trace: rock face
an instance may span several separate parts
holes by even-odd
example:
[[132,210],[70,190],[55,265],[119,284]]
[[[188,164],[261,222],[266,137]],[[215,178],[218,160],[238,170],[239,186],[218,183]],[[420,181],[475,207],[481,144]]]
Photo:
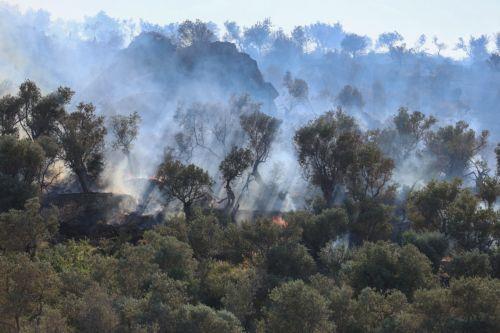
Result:
[[125,49],[120,52],[111,66],[100,75],[88,88],[85,94],[98,103],[103,103],[120,109],[134,105],[146,108],[154,101],[156,106],[175,101],[212,101],[216,100],[225,101],[233,94],[241,94],[248,93],[256,100],[262,103],[264,111],[271,112],[274,108],[274,100],[278,94],[274,87],[269,83],[265,82],[255,60],[251,59],[247,54],[239,52],[233,43],[219,42],[198,44],[183,48],[176,48],[169,39],[158,33],[144,33],[139,36]]

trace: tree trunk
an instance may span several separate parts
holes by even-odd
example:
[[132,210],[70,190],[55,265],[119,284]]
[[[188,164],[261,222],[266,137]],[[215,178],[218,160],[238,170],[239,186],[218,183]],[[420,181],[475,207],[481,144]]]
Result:
[[234,204],[235,199],[235,195],[231,187],[230,182],[227,182],[225,186],[226,191],[227,195],[227,202],[225,210],[227,215],[230,211],[231,211]]
[[323,197],[327,206],[327,207],[331,207],[333,203],[334,199],[334,194],[333,196],[334,190],[328,186],[324,186],[326,187],[322,187],[322,189]]
[[261,176],[258,170],[258,167],[260,163],[256,163],[253,168],[252,173],[252,174],[256,181],[259,185],[263,185],[263,181]]
[[185,215],[187,221],[190,221],[193,217],[192,207],[192,203],[190,202],[187,202],[183,203],[183,208]]
[[127,161],[129,170],[132,177],[135,177],[135,169],[134,164],[133,162],[129,151],[128,150],[125,154],[127,158]]
[[84,170],[78,169],[80,170],[75,170],[75,174],[76,174],[83,192],[85,193],[89,193],[90,192],[90,188],[87,174],[86,173]]

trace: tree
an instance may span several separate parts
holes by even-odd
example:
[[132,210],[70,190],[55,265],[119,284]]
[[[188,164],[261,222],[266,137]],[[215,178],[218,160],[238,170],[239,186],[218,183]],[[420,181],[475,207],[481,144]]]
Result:
[[244,264],[235,266],[225,261],[219,261],[213,260],[207,262],[203,271],[206,271],[202,278],[202,285],[200,286],[203,296],[203,301],[208,304],[211,304],[217,307],[223,304],[225,309],[231,311],[244,325],[254,312],[254,299],[260,285],[260,278],[255,268]]
[[65,115],[60,122],[60,128],[58,132],[58,141],[62,148],[61,154],[61,158],[70,169],[75,173],[77,177],[83,192],[88,193],[91,189],[91,180],[96,180],[103,168],[104,139],[107,131],[104,125],[104,117],[95,115],[95,107],[91,104],[80,103],[77,107],[76,111]]
[[259,165],[265,162],[269,156],[272,145],[276,138],[281,122],[281,121],[257,110],[248,114],[242,114],[240,117],[240,124],[248,139],[248,148],[251,150],[253,158],[251,175],[260,181],[260,177],[258,170]]
[[479,199],[475,196],[467,189],[460,192],[454,202],[448,206],[446,216],[446,233],[456,240],[458,246],[466,250],[478,249],[482,251],[488,250],[498,239],[498,235],[495,235],[495,231],[500,225],[500,214],[491,209],[485,209],[481,208]]
[[58,293],[59,279],[49,264],[38,261],[31,261],[26,254],[17,253],[8,255],[0,255],[0,275],[3,277],[0,280],[0,318],[2,324],[15,329],[16,332],[21,332],[21,320],[23,317],[38,318],[41,316],[47,303],[54,301]]
[[391,223],[394,219],[393,210],[393,206],[371,198],[369,198],[359,201],[354,201],[351,199],[346,200],[344,204],[349,217],[348,229],[350,233],[349,240],[351,244],[360,244],[366,241],[374,242],[381,240],[387,240],[391,237],[392,227]]
[[467,332],[496,332],[500,324],[498,314],[498,300],[500,297],[500,281],[497,279],[471,278],[453,280],[450,287],[450,301],[454,308],[450,311],[453,317],[452,324],[452,330]]
[[326,332],[334,332],[334,326],[329,320],[329,313],[327,301],[315,290],[307,285],[301,280],[296,280],[284,284],[272,290],[269,296],[271,302],[269,307],[266,311],[266,317],[267,329],[271,332],[282,333],[309,332],[313,333]]
[[151,246],[145,245],[133,246],[129,244],[125,244],[120,250],[118,259],[117,268],[118,275],[117,276],[118,284],[123,295],[138,298],[143,297],[152,281],[154,274],[159,270],[159,266],[155,261],[155,249]]
[[325,202],[329,205],[333,204],[335,200],[334,192],[337,186],[342,185],[346,173],[349,166],[355,158],[355,148],[359,143],[361,139],[359,130],[353,118],[344,113],[340,109],[336,112],[328,112],[296,131],[294,138],[295,147],[298,154],[298,161],[304,172],[305,177],[314,185],[318,186],[321,189]]
[[254,314],[255,296],[258,290],[260,280],[255,270],[252,267],[241,270],[239,270],[237,275],[230,281],[225,283],[225,293],[221,300],[221,301],[225,308],[236,316],[240,321],[243,324],[247,323],[249,319]]
[[[145,316],[150,322],[159,324],[159,328],[161,332],[170,332],[175,326],[176,316],[178,312],[188,301],[188,297],[185,283],[169,278],[166,274],[158,273],[153,276],[153,279],[149,291],[146,297],[146,302]],[[135,321],[141,321],[138,317]]]
[[341,107],[350,108],[352,107],[360,109],[364,106],[365,103],[362,96],[361,92],[355,87],[349,85],[345,85],[342,89],[337,96],[336,99]]
[[189,160],[195,155],[199,155],[196,149],[200,149],[204,153],[209,153],[212,158],[218,163],[227,155],[233,146],[240,146],[244,144],[244,134],[240,126],[234,126],[235,123],[239,122],[241,115],[250,113],[260,110],[261,104],[252,101],[249,95],[245,94],[231,97],[227,105],[222,105],[218,103],[193,103],[187,107],[182,105],[177,108],[174,120],[178,123],[181,130],[175,136],[176,143],[181,154]]
[[437,37],[438,36],[434,36],[433,39],[433,43],[437,50],[437,55],[440,56],[441,52],[447,48],[447,46],[444,42],[440,42]]
[[175,198],[183,204],[183,209],[187,220],[193,219],[193,213],[192,209],[194,204],[207,197],[210,192],[210,188],[212,185],[212,180],[206,171],[193,164],[185,165],[167,154],[159,167],[156,174],[156,179],[162,192],[169,198]]
[[235,145],[230,152],[220,164],[219,169],[225,182],[224,186],[226,191],[227,198],[224,200],[227,200],[226,205],[226,212],[228,213],[232,211],[234,207],[235,201],[235,196],[234,192],[232,188],[232,184],[237,178],[241,177],[246,170],[250,167],[253,160],[252,152],[246,148],[237,148]]
[[283,57],[283,59],[290,59],[295,56],[301,52],[298,47],[293,41],[292,38],[287,35],[281,28],[271,34],[272,41],[268,55],[270,57]]
[[119,322],[118,316],[113,306],[113,298],[103,290],[97,286],[93,286],[84,292],[77,316],[77,325],[79,331],[87,333],[96,332],[110,333],[114,332]]
[[432,181],[425,186],[422,190],[411,193],[409,197],[408,206],[408,217],[414,223],[416,228],[420,230],[439,231],[451,237],[456,241],[458,246],[464,249],[469,250],[476,248],[483,250],[487,250],[495,241],[497,237],[494,230],[497,228],[499,221],[498,213],[490,208],[485,209],[480,207],[480,200],[467,189],[462,189],[460,180],[456,179],[452,182],[440,182]]
[[415,291],[411,312],[415,314],[419,320],[418,323],[419,328],[423,331],[428,331],[445,332],[449,329],[450,315],[452,312],[452,307],[449,289],[441,288],[434,288],[432,289],[423,289]]
[[[352,313],[353,319],[348,326],[348,332],[356,331],[363,332],[397,332],[397,330],[392,326],[396,324],[397,316],[408,308],[408,304],[406,296],[400,290],[393,290],[386,293],[382,293],[376,290],[369,288],[365,288],[360,293],[352,306]],[[403,332],[409,332],[404,329]]]
[[171,332],[178,333],[186,332],[199,333],[217,332],[224,333],[239,333],[243,332],[241,325],[237,318],[230,312],[223,310],[217,311],[203,304],[197,305],[184,305],[181,309],[176,319],[177,323],[176,328]]
[[401,42],[404,40],[403,36],[402,36],[396,31],[392,32],[388,32],[380,34],[377,40],[376,44],[378,48],[382,48],[384,47],[388,49],[388,50],[392,49],[395,45],[396,43]]
[[121,47],[124,42],[125,34],[124,28],[122,22],[109,16],[104,11],[100,11],[94,16],[85,17],[84,25],[82,31],[86,39],[94,43],[102,44],[104,46],[115,48]]
[[25,204],[25,208],[21,211],[12,209],[5,213],[0,213],[0,248],[4,251],[9,252],[13,251],[26,252],[32,256],[35,256],[42,243],[51,239],[58,230],[58,221],[57,210],[54,208],[41,214],[40,211],[41,206],[37,198],[29,199]]
[[413,231],[408,231],[403,234],[403,245],[407,244],[411,244],[417,247],[419,251],[426,255],[433,264],[434,271],[437,271],[441,263],[442,258],[446,255],[448,250],[450,246],[450,242],[444,234],[437,232],[429,232],[417,233]]
[[178,29],[179,43],[182,47],[186,47],[192,45],[208,43],[215,41],[215,34],[209,28],[206,23],[199,20],[193,21],[187,20],[179,25]]
[[53,135],[57,130],[57,124],[65,114],[64,106],[70,102],[74,92],[66,87],[59,87],[58,90],[45,96],[42,96],[40,90],[33,81],[28,80],[20,85],[18,97],[20,106],[18,117],[18,121],[26,134],[31,140],[35,140],[44,135],[49,136]]
[[17,136],[18,132],[17,123],[18,116],[20,108],[20,100],[16,97],[9,95],[5,95],[0,100],[0,136],[10,135]]
[[187,243],[182,242],[171,236],[164,237],[153,231],[149,231],[144,234],[143,243],[153,249],[153,259],[161,271],[166,273],[170,277],[177,280],[182,280],[188,283],[192,283],[195,277],[195,272],[198,263],[193,256],[193,251]]
[[11,208],[20,209],[22,208],[26,200],[37,195],[38,191],[36,184],[43,169],[45,159],[45,155],[43,149],[37,142],[33,142],[28,139],[23,139],[19,140],[13,136],[8,135],[6,136],[0,136],[0,212],[6,211]]
[[323,273],[334,278],[338,278],[340,274],[342,268],[348,261],[352,259],[352,251],[346,245],[342,244],[335,245],[331,243],[327,243],[320,251],[319,255],[320,269]]
[[42,97],[40,90],[33,81],[26,80],[20,87],[18,96],[14,96],[8,95],[0,100],[0,133],[18,136],[18,127],[22,128],[24,136],[29,140],[40,144],[45,154],[43,164],[37,174],[37,182],[41,191],[48,188],[61,173],[54,168],[54,165],[58,156],[59,148],[56,142],[55,137],[58,127],[58,123],[65,114],[65,106],[70,102],[74,92],[66,87],[60,87],[55,91]]
[[354,321],[354,313],[353,313],[355,302],[353,290],[349,286],[344,284],[339,287],[333,279],[319,274],[316,274],[310,278],[310,285],[315,289],[327,300],[330,312],[331,313],[330,318],[335,325],[335,332],[343,332],[341,333],[351,332],[351,327]]
[[451,182],[444,181],[440,182],[434,180],[428,183],[423,189],[410,193],[408,199],[408,216],[410,220],[415,226],[417,230],[438,231],[446,234],[447,226],[446,214],[448,206],[455,201],[461,190],[462,181],[458,179],[455,179]]
[[199,258],[210,258],[219,254],[223,235],[223,232],[218,220],[213,216],[207,216],[201,215],[188,222],[189,227],[188,234],[188,239],[196,257]]
[[355,152],[355,156],[351,164],[348,168],[345,180],[347,190],[346,207],[350,219],[349,228],[351,232],[351,241],[358,242],[366,240],[372,241],[388,239],[393,226],[389,225],[392,218],[392,204],[394,200],[396,185],[390,183],[394,166],[393,160],[384,156],[379,148],[374,143],[368,142],[358,144]]
[[309,39],[303,26],[296,26],[291,33],[291,36],[293,41],[299,48],[301,52],[303,52],[307,46],[308,40]]
[[455,126],[451,125],[439,128],[437,131],[430,132],[426,138],[426,145],[428,151],[434,159],[434,167],[438,172],[442,172],[448,180],[454,177],[464,177],[468,170],[475,155],[479,153],[487,144],[487,139],[489,135],[488,131],[482,131],[478,136],[473,129],[470,129],[468,124],[462,121],[458,121]]
[[284,77],[283,82],[288,91],[289,95],[296,99],[301,100],[308,100],[309,88],[306,81],[302,79],[298,78],[293,78],[290,72],[287,71]]
[[464,51],[473,61],[477,62],[484,61],[488,56],[487,43],[488,45],[489,40],[488,36],[484,35],[480,35],[482,36],[476,37],[471,36],[467,43],[463,38],[459,38],[456,48]]
[[370,41],[367,36],[362,36],[352,33],[346,34],[341,43],[342,50],[350,55],[354,58],[359,54],[364,52],[369,45]]
[[135,140],[138,134],[138,128],[141,118],[137,112],[133,112],[133,113],[127,116],[118,115],[111,117],[111,123],[112,131],[114,136],[114,140],[112,144],[113,149],[120,149],[128,158],[129,156],[133,141]]
[[418,111],[410,113],[406,107],[400,107],[397,114],[393,117],[392,122],[393,127],[381,130],[372,131],[373,140],[378,144],[382,151],[399,162],[406,160],[411,154],[418,151],[419,147],[425,139],[431,128],[437,121],[433,116],[428,116]]
[[61,147],[57,141],[57,138],[50,136],[42,136],[35,141],[41,146],[44,152],[44,158],[42,166],[38,175],[37,182],[41,192],[46,191],[59,177],[63,172],[62,166],[57,166],[56,163],[58,161],[61,154]]
[[467,251],[453,256],[451,262],[446,266],[446,271],[450,276],[454,278],[469,277],[480,277],[487,278],[492,273],[492,269],[488,255],[486,253],[482,253],[477,250],[472,251]]
[[482,177],[482,175],[476,178],[476,185],[478,192],[479,197],[486,203],[488,208],[492,209],[497,199],[500,195],[500,176],[492,177],[487,175]]
[[226,30],[226,34],[224,36],[224,40],[230,42],[232,42],[239,46],[240,45],[241,33],[241,29],[239,25],[236,22],[232,21],[227,21],[223,23]]
[[415,52],[423,55],[426,51],[425,45],[427,41],[427,37],[425,34],[421,34],[418,39],[415,43],[413,49]]
[[316,22],[316,23],[306,26],[305,29],[307,36],[309,36],[316,46],[316,49],[324,53],[337,49],[339,49],[341,43],[345,35],[342,25],[340,23],[336,23],[332,25],[325,23],[320,22]]
[[406,245],[402,247],[385,242],[369,243],[367,242],[355,252],[354,256],[350,264],[346,266],[345,270],[349,277],[349,284],[358,292],[367,287],[373,288],[379,291],[387,291],[391,289],[398,289],[411,298],[415,290],[428,287],[434,285],[434,277],[432,273],[430,261],[425,255],[419,252],[417,248],[412,245]]
[[240,201],[246,192],[251,181],[254,179],[260,184],[262,184],[262,180],[258,168],[263,163],[268,159],[273,143],[277,136],[281,121],[258,110],[255,110],[250,113],[245,113],[240,116],[240,124],[248,140],[248,148],[251,152],[252,155],[251,170],[247,177],[240,193],[234,205],[233,212],[233,216],[235,215],[237,210],[238,210]]
[[366,143],[358,147],[353,163],[349,167],[347,172],[346,183],[349,193],[349,197],[355,201],[372,200],[380,200],[383,202],[391,202],[394,195],[395,189],[395,185],[390,184],[391,179],[394,166],[394,161],[384,156],[381,150],[374,143]]
[[259,56],[262,55],[263,47],[268,40],[271,33],[271,29],[272,25],[271,20],[268,18],[260,22],[258,22],[249,28],[245,29],[243,34],[244,38],[244,42],[246,47],[253,47],[257,49],[259,53]]
[[496,164],[497,168],[496,169],[496,173],[497,177],[500,177],[500,143],[498,143],[495,149],[496,160]]
[[307,279],[308,277],[316,272],[316,265],[314,260],[309,253],[306,247],[301,244],[289,243],[284,244],[279,244],[271,248],[268,253],[266,259],[267,269],[269,273],[274,275],[279,278],[284,279],[288,278],[301,279]]
[[329,242],[334,241],[337,237],[341,236],[347,231],[348,223],[348,217],[344,209],[340,208],[331,208],[323,210],[320,214],[315,216],[311,214],[306,214],[299,212],[287,214],[284,218],[290,224],[297,223],[303,230],[302,241],[315,257],[323,247]]

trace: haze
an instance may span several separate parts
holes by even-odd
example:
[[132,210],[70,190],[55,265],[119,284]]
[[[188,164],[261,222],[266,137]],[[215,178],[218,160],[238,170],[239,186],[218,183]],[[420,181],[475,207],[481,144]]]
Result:
[[500,28],[500,0],[482,0],[480,6],[474,1],[442,0],[438,1],[424,0],[420,1],[400,0],[353,0],[349,1],[329,0],[311,0],[306,2],[297,0],[255,0],[250,2],[239,0],[187,0],[180,2],[173,0],[116,1],[106,0],[77,0],[71,1],[49,0],[7,0],[7,3],[18,5],[23,11],[29,8],[48,10],[55,18],[80,20],[87,16],[91,16],[102,10],[112,17],[141,19],[160,24],[197,18],[206,21],[212,21],[220,25],[227,20],[232,20],[247,26],[265,18],[270,17],[275,25],[290,31],[295,26],[320,21],[330,23],[341,22],[346,30],[369,35],[372,39],[382,32],[397,30],[408,40],[415,41],[422,32],[429,36],[439,35],[440,39],[450,45],[454,45],[459,37],[466,37],[473,35],[496,33]]

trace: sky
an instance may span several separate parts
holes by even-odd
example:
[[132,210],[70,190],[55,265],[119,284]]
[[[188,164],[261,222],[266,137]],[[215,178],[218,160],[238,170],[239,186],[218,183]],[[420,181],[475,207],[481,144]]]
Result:
[[474,35],[487,34],[491,36],[500,31],[500,0],[345,0],[190,0],[142,0],[138,1],[126,0],[6,0],[7,3],[18,5],[23,11],[29,8],[46,10],[56,18],[81,20],[85,16],[91,16],[102,10],[112,17],[142,19],[161,24],[189,19],[199,19],[220,24],[227,20],[233,20],[244,26],[248,26],[269,16],[275,26],[283,27],[287,32],[297,25],[313,23],[319,21],[331,23],[341,22],[345,30],[374,37],[383,32],[397,30],[408,40],[416,40],[420,34],[424,33],[428,36],[436,35],[442,40],[451,45],[455,44],[458,38]]

